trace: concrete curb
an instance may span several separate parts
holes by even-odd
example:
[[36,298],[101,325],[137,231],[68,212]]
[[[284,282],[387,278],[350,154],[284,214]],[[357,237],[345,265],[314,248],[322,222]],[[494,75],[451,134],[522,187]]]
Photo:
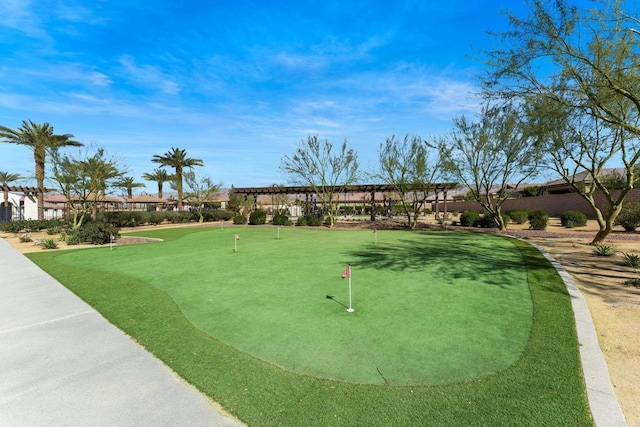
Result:
[[575,319],[580,353],[587,392],[588,401],[594,421],[597,426],[616,427],[624,427],[628,425],[615,395],[608,371],[606,361],[598,343],[596,330],[585,299],[572,277],[561,264],[542,248],[528,241],[528,243],[535,247],[549,260],[565,283],[570,296]]

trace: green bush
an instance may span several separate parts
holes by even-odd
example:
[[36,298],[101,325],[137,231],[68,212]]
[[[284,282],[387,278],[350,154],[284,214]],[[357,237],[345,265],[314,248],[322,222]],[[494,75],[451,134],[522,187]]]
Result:
[[321,226],[322,224],[322,219],[314,215],[306,215],[298,218],[298,222],[297,222],[299,226]]
[[486,213],[480,217],[476,220],[474,225],[483,228],[497,228],[498,226],[497,222],[493,216],[494,215],[488,214],[490,213]]
[[164,213],[167,221],[173,224],[179,224],[188,223],[192,220],[194,216],[191,212],[185,211],[169,211]]
[[480,214],[476,211],[464,211],[460,216],[460,224],[463,226],[471,227],[475,227],[477,224],[480,218]]
[[276,214],[275,216],[274,214],[272,221],[274,225],[287,225],[289,222],[289,217],[283,214]]
[[212,210],[205,210],[203,213],[203,217],[205,222],[226,221],[230,220],[234,217],[234,213],[231,211],[219,209],[214,209]]
[[88,243],[98,245],[110,243],[112,234],[115,238],[119,237],[119,229],[111,224],[103,222],[88,222],[83,224],[80,228],[74,230],[70,230],[68,239],[76,241],[80,243]]
[[512,221],[517,224],[523,224],[527,222],[529,218],[529,213],[532,211],[528,209],[515,209],[507,212],[507,213]]
[[639,255],[635,253],[623,253],[623,256],[624,264],[633,268],[636,269],[640,266],[640,255]]
[[616,225],[620,225],[627,231],[635,231],[640,225],[640,203],[636,202],[628,202],[624,204],[624,205],[620,213],[616,219],[615,222]]
[[267,215],[266,211],[262,210],[254,210],[256,211],[251,212],[249,219],[249,224],[252,225],[262,225],[266,223],[266,219]]
[[585,214],[581,212],[577,211],[565,211],[561,216],[561,223],[563,227],[570,228],[586,226],[587,222],[587,218]]
[[57,243],[52,239],[43,239],[41,244],[42,244],[43,249],[57,249]]
[[165,220],[164,212],[154,211],[148,211],[143,213],[141,217],[141,222],[144,224],[157,225],[163,223]]
[[547,226],[549,217],[547,212],[541,210],[534,210],[530,212],[529,217],[530,228],[534,230],[545,230]]
[[616,251],[615,247],[611,245],[601,244],[595,244],[594,247],[594,254],[600,256],[613,256],[616,252]]
[[46,232],[48,235],[52,235],[60,233],[62,228],[58,225],[55,226],[47,227]]
[[241,215],[237,215],[233,217],[233,222],[234,224],[239,225],[245,224],[247,223],[247,219],[245,216]]
[[535,197],[540,195],[540,190],[541,190],[539,186],[528,186],[523,189],[522,192],[523,197]]
[[61,227],[64,225],[64,221],[57,219],[52,219],[50,220],[14,220],[7,222],[0,222],[0,231],[6,232],[17,233],[22,231],[27,232],[45,230],[52,227]]
[[71,246],[80,244],[80,240],[78,236],[74,234],[70,234],[66,236],[66,243]]
[[633,279],[629,279],[625,280],[624,285],[629,286],[633,286],[637,288],[640,288],[640,278],[631,278]]
[[121,228],[122,227],[133,227],[145,224],[145,222],[142,216],[147,214],[146,212],[128,211],[118,211],[114,212],[102,212],[96,215],[96,221],[101,222],[112,224],[113,226]]

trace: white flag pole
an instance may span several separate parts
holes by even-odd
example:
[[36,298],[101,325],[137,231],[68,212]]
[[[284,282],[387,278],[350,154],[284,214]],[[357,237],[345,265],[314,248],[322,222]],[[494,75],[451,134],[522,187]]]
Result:
[[355,311],[352,307],[352,285],[351,281],[352,271],[350,263],[348,266],[349,270],[348,280],[349,294],[349,307],[346,311],[351,313]]

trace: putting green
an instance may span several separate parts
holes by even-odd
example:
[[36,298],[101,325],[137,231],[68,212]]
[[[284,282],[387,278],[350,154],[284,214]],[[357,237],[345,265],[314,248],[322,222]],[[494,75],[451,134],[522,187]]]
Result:
[[[532,304],[521,254],[509,240],[491,235],[457,232],[425,232],[379,231],[376,236],[370,231],[281,228],[278,240],[276,228],[248,228],[159,230],[136,234],[168,238],[165,242],[152,244],[69,252],[57,257],[57,262],[105,271],[105,281],[113,271],[140,279],[168,293],[177,303],[186,317],[200,330],[258,358],[298,373],[356,383],[401,385],[438,384],[466,381],[488,376],[514,364],[527,344],[532,324]],[[352,263],[352,289],[354,313],[347,313],[342,304],[349,305],[348,280],[339,278],[347,262]],[[236,232],[241,240],[233,240]]]

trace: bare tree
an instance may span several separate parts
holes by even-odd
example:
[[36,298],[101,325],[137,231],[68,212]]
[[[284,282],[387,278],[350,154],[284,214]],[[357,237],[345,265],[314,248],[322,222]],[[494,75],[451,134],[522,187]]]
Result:
[[[547,111],[560,111],[572,128],[562,127],[563,137],[555,135],[553,145],[562,153],[574,155],[578,161],[565,155],[567,163],[558,158],[552,160],[551,167],[558,171],[568,183],[573,175],[568,171],[578,165],[598,181],[598,171],[615,158],[620,160],[626,169],[626,191],[635,183],[636,166],[640,161],[640,55],[640,38],[637,2],[615,1],[591,2],[589,8],[581,9],[573,5],[567,0],[529,0],[530,14],[524,19],[509,13],[510,30],[499,35],[501,40],[500,48],[488,53],[489,72],[483,80],[485,92],[488,96],[544,103]],[[599,218],[600,228],[592,243],[602,242],[609,232],[610,218]],[[617,198],[609,200],[612,215],[616,215],[625,198]],[[543,125],[549,118],[542,115],[537,115]],[[585,125],[589,128],[588,135],[584,133]],[[565,165],[558,168],[554,162]]]
[[335,152],[333,145],[328,140],[320,141],[317,136],[309,136],[306,141],[302,141],[300,145],[293,154],[282,158],[280,168],[290,176],[291,181],[299,185],[309,186],[320,200],[323,209],[329,217],[329,227],[334,227],[339,195],[343,193],[348,185],[354,184],[358,178],[358,166],[357,153],[352,149],[348,149],[346,139]]
[[183,176],[187,191],[185,195],[185,199],[193,209],[191,210],[198,214],[200,223],[204,222],[204,212],[207,206],[212,204],[215,202],[215,198],[219,193],[222,183],[214,183],[211,178],[207,176],[198,178],[194,170],[184,171]]
[[411,137],[407,134],[401,142],[393,136],[380,145],[380,171],[378,177],[393,187],[395,192],[402,202],[402,206],[407,218],[407,224],[412,230],[417,227],[419,215],[425,204],[430,191],[434,188],[434,184],[440,171],[439,165],[440,161],[436,147],[429,144],[418,136]]
[[468,188],[470,199],[475,200],[493,217],[496,225],[500,229],[505,229],[506,225],[502,216],[501,208],[508,196],[510,187],[516,188],[523,182],[537,173],[539,164],[540,154],[538,146],[534,144],[524,123],[520,120],[518,111],[510,105],[492,107],[486,104],[482,108],[478,122],[470,121],[463,116],[454,120],[454,131],[440,145],[446,159],[445,166],[449,173]]

